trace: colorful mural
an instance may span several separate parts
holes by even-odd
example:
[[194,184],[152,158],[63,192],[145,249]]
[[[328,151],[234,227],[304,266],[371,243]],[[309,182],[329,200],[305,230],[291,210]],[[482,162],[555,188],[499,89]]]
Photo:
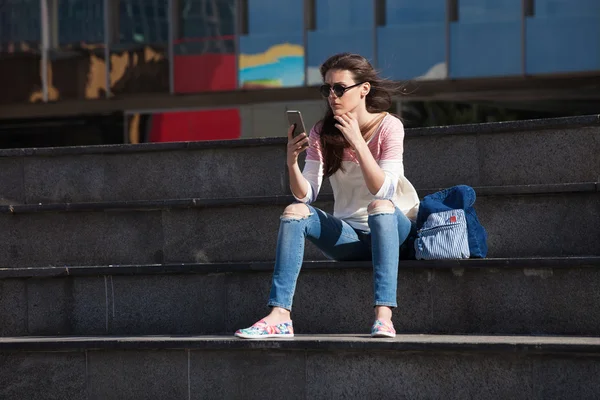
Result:
[[[376,67],[385,77],[402,81],[409,79],[459,79],[600,71],[600,0],[536,0],[532,13],[523,20],[521,0],[488,1],[464,0],[458,2],[458,19],[446,25],[446,0],[392,0],[381,2],[358,0],[246,0],[242,2],[231,0],[156,0],[145,2],[130,0],[56,0],[57,8],[48,15],[52,33],[47,68],[41,69],[41,2],[37,0],[0,1],[0,104],[42,102],[46,91],[50,101],[106,98],[109,90],[112,96],[136,95],[142,93],[187,93],[309,86],[321,84],[319,65],[335,52],[356,52],[376,62]],[[105,59],[104,42],[105,4],[109,5],[112,30],[109,57]],[[173,59],[169,60],[168,39],[173,39]],[[384,5],[384,13],[375,13],[375,4]],[[315,11],[308,14],[306,4],[311,4]],[[235,8],[246,3],[242,13]],[[173,88],[169,77],[173,72]],[[174,16],[179,20],[169,21]]]
[[304,46],[288,43],[272,45],[269,49],[262,53],[252,54],[240,54],[239,59],[239,86],[246,89],[261,88],[286,87],[300,86],[304,85]]

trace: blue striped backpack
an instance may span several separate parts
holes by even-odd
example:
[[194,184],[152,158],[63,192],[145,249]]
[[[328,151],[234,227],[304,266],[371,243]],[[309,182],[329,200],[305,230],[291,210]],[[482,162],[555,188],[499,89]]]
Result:
[[475,191],[471,187],[464,185],[459,185],[432,194],[424,197],[420,204],[417,219],[417,237],[414,244],[416,258],[428,260],[435,259],[461,259],[473,257],[484,258],[487,254],[487,233],[479,221],[473,207],[476,198]]

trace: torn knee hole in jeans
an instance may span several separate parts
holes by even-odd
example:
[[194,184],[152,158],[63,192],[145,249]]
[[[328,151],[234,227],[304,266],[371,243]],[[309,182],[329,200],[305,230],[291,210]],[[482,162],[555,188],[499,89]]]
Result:
[[311,214],[306,214],[290,212],[285,212],[281,215],[280,219],[284,221],[292,221],[296,220],[297,221],[309,218]]
[[369,215],[372,216],[384,214],[394,214],[395,212],[395,208],[390,206],[378,206],[380,207],[375,207],[369,211],[368,212]]

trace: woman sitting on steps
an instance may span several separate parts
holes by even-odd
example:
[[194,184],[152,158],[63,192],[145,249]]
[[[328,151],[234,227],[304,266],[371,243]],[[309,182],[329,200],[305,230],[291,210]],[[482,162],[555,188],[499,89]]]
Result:
[[[380,78],[369,62],[360,55],[344,53],[332,56],[319,68],[325,84],[320,89],[329,106],[323,119],[313,127],[308,137],[305,133],[292,138],[293,125],[288,131],[287,162],[292,193],[297,201],[286,208],[281,218],[271,291],[268,304],[271,308],[271,313],[250,327],[238,330],[234,335],[247,339],[272,337],[277,338],[293,337],[294,333],[290,314],[296,283],[303,261],[305,238],[309,239],[330,259],[341,261],[373,260],[375,321],[370,332],[373,337],[395,337],[395,330],[392,323],[392,308],[397,306],[396,299],[398,264],[402,247],[413,230],[419,202],[415,189],[404,176],[403,157],[404,130],[400,120],[384,111],[391,107],[391,97],[396,89],[395,83]],[[324,176],[330,178],[335,200],[333,215],[311,206],[316,199]],[[301,173],[298,164],[298,155],[307,149],[306,165]]]

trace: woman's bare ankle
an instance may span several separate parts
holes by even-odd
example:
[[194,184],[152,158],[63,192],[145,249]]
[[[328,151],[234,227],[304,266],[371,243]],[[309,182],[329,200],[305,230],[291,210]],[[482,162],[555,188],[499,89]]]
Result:
[[390,307],[384,306],[376,306],[375,309],[375,320],[379,319],[387,322],[391,322],[392,316],[392,310]]
[[281,324],[279,323],[287,322],[291,320],[291,315],[290,311],[280,307],[273,307],[270,313],[264,320],[270,325]]

